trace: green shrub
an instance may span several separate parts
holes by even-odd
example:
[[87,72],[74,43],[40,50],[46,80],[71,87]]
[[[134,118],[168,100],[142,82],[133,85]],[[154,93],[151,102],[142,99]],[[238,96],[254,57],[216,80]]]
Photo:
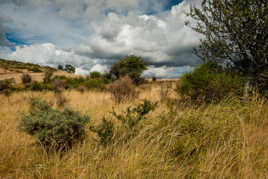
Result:
[[90,73],[90,78],[92,79],[101,78],[102,76],[100,72],[95,71]]
[[40,70],[40,68],[36,66],[33,67],[29,69],[29,70],[33,72],[42,72],[42,70]]
[[237,74],[225,70],[220,66],[213,62],[208,62],[195,69],[194,71],[187,74],[183,75],[177,86],[177,92],[181,95],[183,99],[189,99],[195,103],[199,103],[206,102],[204,103],[218,102],[223,99],[229,95],[243,95],[243,89],[245,81],[242,77]]
[[90,130],[98,135],[99,139],[99,141],[102,145],[107,146],[107,145],[112,143],[113,142],[114,132],[114,124],[110,121],[109,121],[104,118],[102,119],[102,123],[96,127],[92,126],[91,125]]
[[103,79],[89,79],[89,80],[85,82],[85,84],[86,88],[91,89],[97,89],[104,90],[105,88],[105,83]]
[[116,118],[117,120],[121,121],[123,125],[124,125],[130,129],[134,128],[141,120],[145,120],[146,119],[145,115],[146,115],[151,111],[155,110],[156,106],[157,108],[157,103],[152,103],[151,101],[145,100],[140,104],[133,108],[129,107],[127,109],[123,114],[118,114],[113,111],[113,113],[112,113]]
[[42,91],[43,89],[43,87],[41,83],[34,81],[36,82],[33,82],[31,86],[31,90],[36,91]]
[[10,78],[12,79],[0,80],[0,91],[2,91],[12,88],[12,87],[15,82],[14,78]]
[[90,118],[87,116],[83,116],[78,112],[66,108],[62,111],[56,109],[52,109],[51,105],[44,101],[40,101],[35,98],[31,103],[30,109],[30,113],[28,115],[24,115],[20,122],[19,129],[28,134],[33,136],[37,138],[40,143],[47,149],[67,149],[71,147],[74,142],[82,141],[85,136],[85,132],[84,128],[85,124],[89,122]]

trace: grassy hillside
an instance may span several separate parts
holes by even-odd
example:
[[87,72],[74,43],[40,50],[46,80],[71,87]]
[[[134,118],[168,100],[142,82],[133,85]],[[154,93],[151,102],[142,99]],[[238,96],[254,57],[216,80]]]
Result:
[[22,73],[27,73],[31,75],[33,81],[43,82],[44,73],[47,71],[52,71],[54,72],[54,76],[60,76],[73,77],[77,77],[76,75],[72,74],[62,71],[57,70],[48,66],[41,66],[37,64],[27,63],[15,61],[0,59],[0,80],[10,79],[12,78],[14,79],[16,83],[21,83],[21,77]]
[[[90,91],[82,93],[75,91],[66,91],[62,93],[67,100],[66,106],[90,116],[91,120],[87,127],[87,136],[85,142],[76,145],[69,151],[63,155],[56,153],[46,153],[36,142],[34,138],[18,131],[17,127],[23,113],[28,112],[30,99],[37,97],[50,102],[53,106],[57,108],[57,96],[51,92],[26,92],[16,93],[9,97],[0,96],[0,178],[134,178],[233,178],[237,179],[254,178],[268,178],[268,104],[260,98],[254,97],[246,104],[235,98],[228,101],[224,101],[216,105],[192,106],[176,102],[179,97],[172,93],[165,94],[163,84],[154,84],[140,87],[140,94],[137,99],[121,104],[115,104],[109,92],[98,92]],[[148,114],[147,119],[140,122],[137,127],[137,135],[123,143],[118,141],[131,132],[121,127],[122,123],[110,115],[113,109],[118,113],[122,113],[128,107],[140,103],[143,98],[158,103],[157,110]],[[89,130],[90,126],[100,125],[104,116],[115,125],[115,137],[113,142],[107,146],[101,144],[97,135]]]
[[56,71],[56,69],[46,66],[41,66],[36,64],[28,63],[21,62],[8,60],[2,59],[0,59],[0,68],[2,68],[2,70],[6,70],[6,72],[12,72],[21,73],[26,71],[29,72],[43,72],[49,70]]

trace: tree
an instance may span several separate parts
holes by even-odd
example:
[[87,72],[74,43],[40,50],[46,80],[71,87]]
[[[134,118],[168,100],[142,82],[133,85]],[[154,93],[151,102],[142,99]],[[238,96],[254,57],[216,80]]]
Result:
[[141,57],[136,57],[138,56],[130,55],[132,56],[128,56],[122,59],[113,65],[110,70],[110,74],[116,78],[117,79],[127,75],[133,80],[133,82],[137,84],[141,82],[142,80],[141,75],[143,71],[147,69],[146,64],[142,59]]
[[64,70],[69,73],[75,73],[75,67],[71,66],[73,65],[67,64],[66,63],[65,68]]
[[90,78],[92,79],[101,78],[101,76],[102,76],[100,72],[94,71],[90,73]]
[[263,72],[268,71],[268,0],[202,0],[201,9],[195,7],[191,7],[189,15],[195,20],[195,25],[190,25],[194,31],[200,33],[205,36],[201,41],[201,45],[196,49],[194,50],[195,54],[205,61],[212,60],[222,63],[226,63],[231,62],[231,66],[238,70],[252,82],[259,79]]
[[58,70],[63,70],[63,66],[59,64],[58,66]]

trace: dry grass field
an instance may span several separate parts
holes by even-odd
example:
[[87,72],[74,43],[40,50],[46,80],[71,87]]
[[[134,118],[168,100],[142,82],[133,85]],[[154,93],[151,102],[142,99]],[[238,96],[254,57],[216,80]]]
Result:
[[[28,113],[30,99],[37,97],[50,102],[57,108],[55,94],[51,92],[25,92],[15,93],[8,97],[0,95],[0,178],[30,178],[56,178],[60,179],[67,178],[161,178],[226,178],[245,179],[257,178],[264,179],[268,177],[268,104],[256,97],[247,103],[243,103],[235,98],[230,101],[214,105],[195,107],[179,104],[170,105],[170,101],[178,98],[172,91],[168,94],[164,94],[162,85],[152,84],[141,87],[139,98],[119,105],[114,103],[109,92],[88,91],[83,93],[75,91],[66,91],[62,93],[67,99],[66,106],[90,116],[91,120],[87,127],[98,124],[104,115],[115,124],[118,135],[123,135],[129,131],[119,130],[120,122],[112,117],[111,113],[112,109],[119,113],[125,110],[128,106],[132,106],[138,103],[144,98],[158,103],[157,109],[153,112],[149,113],[146,119],[139,124],[139,134],[124,144],[113,143],[107,146],[100,145],[97,135],[88,130],[86,139],[83,143],[75,145],[71,150],[62,155],[58,153],[48,153],[39,146],[34,138],[18,131],[17,127],[23,113]],[[199,135],[191,130],[199,129],[199,125],[203,127]],[[189,131],[189,135],[182,133],[184,129]],[[188,155],[186,150],[195,149]],[[163,101],[163,94],[167,100]]]

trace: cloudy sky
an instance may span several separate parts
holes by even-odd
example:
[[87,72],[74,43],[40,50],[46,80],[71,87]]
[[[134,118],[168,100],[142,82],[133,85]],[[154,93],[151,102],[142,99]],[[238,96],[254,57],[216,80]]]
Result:
[[0,0],[0,58],[3,58],[52,66],[57,67],[58,64],[73,64],[76,68],[78,74],[87,74],[92,71],[97,71],[104,72],[108,70],[111,64],[128,55],[134,55],[141,56],[148,64],[149,68],[144,74],[145,76],[170,77],[179,77],[181,74],[190,70],[195,66],[200,63],[200,60],[192,54],[192,48],[199,44],[200,35],[192,31],[189,27],[185,27],[184,23],[187,17],[185,13],[189,8],[191,3],[198,6],[199,0]]

